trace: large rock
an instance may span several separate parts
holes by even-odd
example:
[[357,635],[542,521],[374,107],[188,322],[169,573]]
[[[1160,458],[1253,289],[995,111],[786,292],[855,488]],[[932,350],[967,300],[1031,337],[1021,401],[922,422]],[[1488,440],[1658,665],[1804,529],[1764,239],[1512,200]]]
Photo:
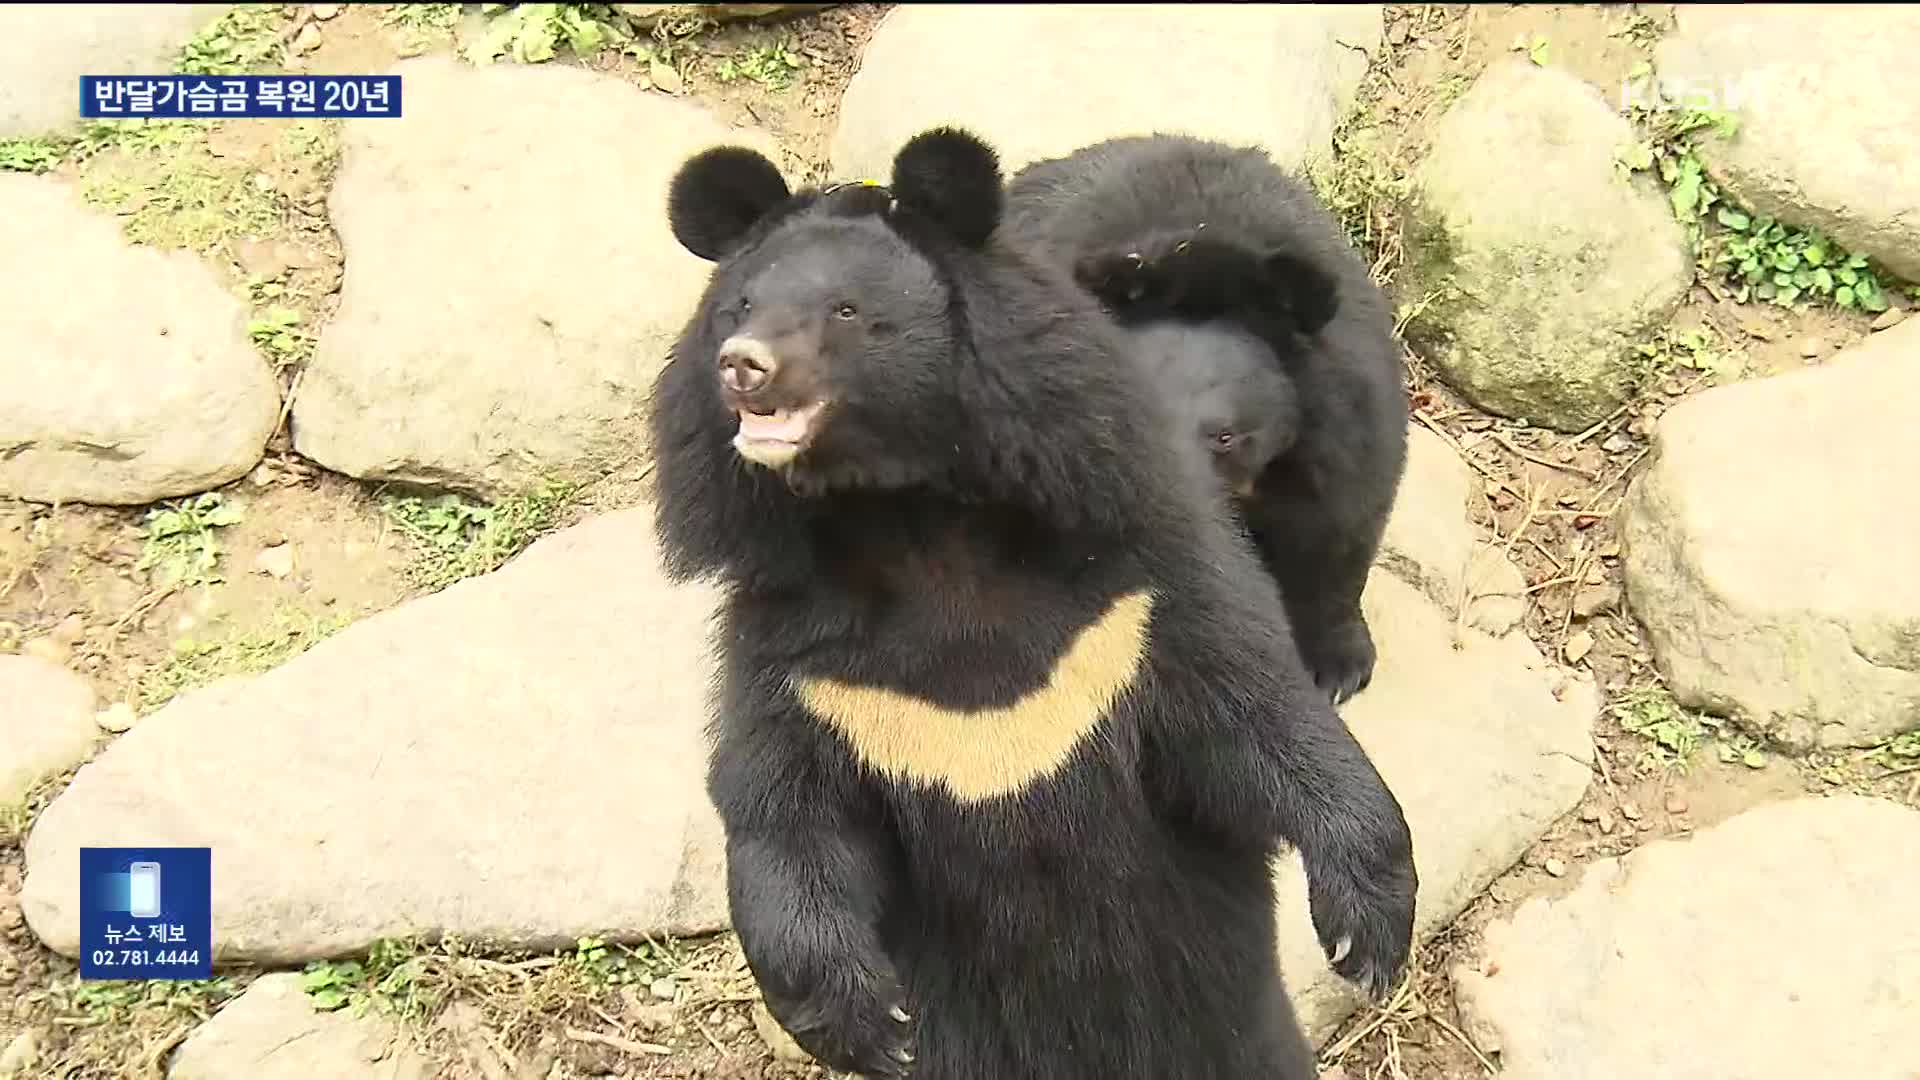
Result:
[[0,701],[7,704],[0,712],[0,807],[19,801],[42,778],[63,771],[87,757],[99,732],[94,721],[96,698],[93,689],[76,674],[45,660],[28,656],[0,655]]
[[135,505],[206,490],[242,477],[258,462],[279,418],[280,399],[273,375],[248,338],[246,310],[195,256],[127,244],[115,220],[82,207],[65,185],[50,178],[0,173],[0,314],[0,494],[37,501]]
[[1669,686],[1682,703],[1735,715],[1791,747],[1867,745],[1920,724],[1920,502],[1911,481],[1920,441],[1911,410],[1920,397],[1920,321],[1910,321],[1853,346],[1822,367],[1708,390],[1669,409],[1656,427],[1649,467],[1632,484],[1624,506],[1623,549],[1626,586]]
[[[1373,684],[1342,709],[1347,722],[1403,805],[1410,824],[1420,882],[1415,931],[1422,939],[1442,928],[1498,876],[1510,868],[1552,823],[1577,805],[1590,780],[1591,726],[1600,706],[1596,689],[1549,665],[1522,633],[1496,639],[1468,629],[1459,651],[1450,647],[1453,620],[1413,587],[1377,570],[1362,601],[1382,657]],[[1291,995],[1312,1038],[1322,1040],[1360,1004],[1356,992],[1329,968],[1312,929],[1305,878],[1294,855],[1278,866],[1281,965]]]
[[1387,524],[1378,563],[1420,588],[1447,613],[1457,616],[1463,602],[1468,605],[1466,624],[1497,636],[1516,626],[1526,613],[1525,578],[1501,547],[1477,530],[1466,514],[1475,481],[1467,463],[1439,436],[1421,426],[1408,427],[1408,460],[1393,512]]
[[352,1077],[356,1080],[431,1080],[437,1072],[393,1023],[374,1011],[356,1016],[351,1010],[315,1011],[301,987],[301,977],[293,974],[264,975],[192,1033],[175,1052],[166,1080],[314,1080],[325,1077]]
[[1565,72],[1514,59],[1494,64],[1438,122],[1429,154],[1416,171],[1407,224],[1408,278],[1401,291],[1408,302],[1421,304],[1408,333],[1453,386],[1486,410],[1569,431],[1582,429],[1604,418],[1630,396],[1639,368],[1633,348],[1674,311],[1692,277],[1682,230],[1652,182],[1617,177],[1614,156],[1632,137],[1631,129],[1594,88]]
[[623,940],[715,930],[726,923],[722,833],[703,789],[710,588],[668,586],[659,573],[647,509],[606,515],[540,541],[507,567],[367,619],[274,670],[191,693],[150,716],[87,766],[42,815],[28,840],[22,905],[32,930],[54,949],[71,955],[77,944],[77,848],[83,845],[210,845],[213,850],[213,932],[218,962],[289,963],[362,950],[378,938],[443,933],[531,948],[560,947],[590,933]]
[[9,3],[0,6],[0,139],[39,135],[75,129],[79,124],[79,80],[82,75],[150,75],[171,72],[177,50],[231,4],[162,5]]
[[1096,5],[899,5],[875,31],[843,99],[832,151],[836,176],[886,178],[892,157],[908,138],[929,127],[957,123],[992,141],[1008,175],[1032,161],[1063,154],[1107,137],[1166,130],[1264,146],[1283,166],[1295,167],[1330,148],[1333,129],[1350,103],[1384,30],[1380,5],[1333,6],[1228,4]]
[[688,156],[720,142],[741,142],[772,152],[765,136],[731,129],[697,106],[640,90],[617,78],[561,65],[496,65],[477,69],[440,56],[398,64],[406,86],[405,118],[349,122],[343,136],[343,161],[328,204],[348,260],[340,308],[320,338],[292,411],[296,448],[328,467],[357,477],[419,482],[495,497],[548,478],[581,479],[634,456],[644,427],[640,419],[653,380],[712,270],[673,240],[667,224],[666,193],[672,174]]
[[1859,10],[1855,17],[1822,16],[1811,5],[1678,5],[1675,29],[1656,50],[1658,73],[1667,97],[1694,100],[1732,112],[1740,120],[1733,140],[1704,139],[1699,152],[1709,171],[1740,203],[1787,222],[1816,228],[1852,251],[1870,256],[1911,280],[1920,280],[1920,194],[1911,178],[1920,176],[1920,94],[1887,91],[1910,81],[1912,59],[1920,49],[1920,8],[1894,4]]
[[1627,1077],[1673,1080],[1799,1080],[1809,1077],[1897,1080],[1920,1076],[1920,922],[1913,917],[1913,897],[1920,892],[1920,814],[1890,802],[1855,796],[1800,799],[1752,810],[1684,840],[1663,841],[1587,867],[1572,894],[1560,900],[1534,899],[1485,933],[1486,974],[1466,968],[1454,973],[1460,1008],[1476,1031],[1500,1051],[1503,1080],[1597,1080]]

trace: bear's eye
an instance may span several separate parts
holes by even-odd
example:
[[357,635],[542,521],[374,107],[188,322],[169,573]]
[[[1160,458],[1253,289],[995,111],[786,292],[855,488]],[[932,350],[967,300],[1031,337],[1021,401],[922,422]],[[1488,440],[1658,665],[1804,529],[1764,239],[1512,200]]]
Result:
[[1236,441],[1236,435],[1230,431],[1222,431],[1214,434],[1213,439],[1215,452],[1223,452],[1232,448]]
[[858,314],[857,310],[853,304],[843,302],[836,306],[835,313],[838,318],[845,320],[851,320]]
[[751,311],[752,307],[750,299],[742,297],[739,302],[739,311],[744,314]]

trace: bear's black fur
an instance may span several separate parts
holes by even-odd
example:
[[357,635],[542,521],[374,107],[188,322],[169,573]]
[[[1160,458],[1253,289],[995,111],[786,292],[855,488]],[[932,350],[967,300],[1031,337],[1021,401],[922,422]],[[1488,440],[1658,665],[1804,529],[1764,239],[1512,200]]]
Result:
[[1309,190],[1260,151],[1182,135],[1159,134],[1112,139],[1023,169],[1008,187],[1002,235],[1053,265],[1068,270],[1125,325],[1228,319],[1239,322],[1267,343],[1298,394],[1297,436],[1291,448],[1272,462],[1238,509],[1268,569],[1277,578],[1306,664],[1337,705],[1369,685],[1377,653],[1359,603],[1405,468],[1408,405],[1400,350],[1393,337],[1391,305],[1338,225]]
[[1258,479],[1278,456],[1291,449],[1298,436],[1300,409],[1297,391],[1263,340],[1238,323],[1222,319],[1196,323],[1162,319],[1129,326],[1126,331],[1134,357],[1148,373],[1159,396],[1173,413],[1174,436],[1202,447],[1212,456],[1216,473],[1230,496],[1251,497]]
[[719,578],[726,588],[715,637],[722,663],[707,784],[725,825],[732,921],[773,1016],[825,1064],[870,1075],[940,1080],[1308,1080],[1315,1068],[1278,973],[1271,861],[1284,837],[1305,861],[1314,927],[1337,972],[1380,995],[1409,952],[1416,881],[1402,809],[1298,660],[1275,589],[1207,490],[1204,456],[1141,433],[1168,420],[1094,302],[1064,277],[991,242],[1003,187],[993,151],[967,134],[945,128],[918,135],[897,154],[891,188],[848,184],[781,197],[772,165],[741,149],[709,151],[684,163],[669,198],[674,234],[718,265],[655,388],[656,523],[671,575]]

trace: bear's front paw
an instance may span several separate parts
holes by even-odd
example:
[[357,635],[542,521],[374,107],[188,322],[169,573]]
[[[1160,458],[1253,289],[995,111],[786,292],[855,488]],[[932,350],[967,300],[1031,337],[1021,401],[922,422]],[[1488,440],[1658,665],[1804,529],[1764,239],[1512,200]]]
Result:
[[1368,687],[1376,663],[1377,653],[1369,628],[1361,615],[1356,612],[1334,625],[1322,628],[1299,626],[1297,632],[1301,654],[1316,684],[1337,707]]
[[1318,857],[1305,852],[1311,911],[1318,938],[1335,972],[1360,987],[1374,1002],[1382,1001],[1398,979],[1411,950],[1418,880],[1403,823],[1398,836],[1381,836],[1370,857]]
[[1097,299],[1108,312],[1117,315],[1133,315],[1159,312],[1168,299],[1168,277],[1155,251],[1130,248],[1095,252],[1081,258],[1074,266],[1074,277],[1078,284]]
[[906,1007],[904,994],[892,977],[855,966],[803,998],[784,998],[769,991],[764,995],[770,1012],[802,1048],[828,1067],[876,1080],[903,1080],[911,1075],[915,1058],[916,1026]]

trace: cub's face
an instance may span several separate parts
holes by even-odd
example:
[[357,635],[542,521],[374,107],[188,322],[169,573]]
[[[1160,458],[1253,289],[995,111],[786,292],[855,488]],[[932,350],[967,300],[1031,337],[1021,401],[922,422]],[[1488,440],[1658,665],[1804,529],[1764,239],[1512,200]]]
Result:
[[1166,321],[1140,325],[1128,330],[1136,359],[1148,373],[1175,420],[1177,434],[1194,440],[1212,459],[1216,474],[1232,496],[1251,497],[1258,478],[1273,460],[1290,449],[1299,433],[1300,416],[1296,390],[1266,343],[1235,325],[1223,322],[1193,323]]
[[949,379],[953,341],[947,323],[948,290],[929,262],[877,216],[840,217],[806,211],[786,221],[720,272],[708,307],[710,356],[689,358],[710,364],[717,393],[739,422],[732,446],[746,462],[835,486],[857,483],[892,484],[913,480],[939,457],[937,434],[951,421]]

